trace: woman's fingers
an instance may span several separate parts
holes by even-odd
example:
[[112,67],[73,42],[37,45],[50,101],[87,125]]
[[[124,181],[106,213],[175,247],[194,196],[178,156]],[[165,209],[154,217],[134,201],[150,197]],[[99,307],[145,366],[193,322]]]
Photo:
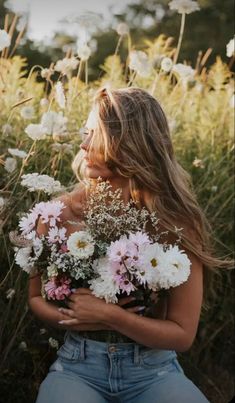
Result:
[[60,312],[66,315],[72,317],[70,318],[74,318],[74,311],[70,309],[62,308],[58,308],[59,312]]
[[79,323],[80,322],[76,319],[65,319],[67,320],[62,320],[58,322],[59,324],[68,325],[78,325]]
[[143,313],[146,307],[144,306],[137,306],[135,307],[127,308],[126,311],[134,313]]
[[79,288],[77,289],[72,289],[72,293],[74,294],[85,295],[89,294],[88,295],[92,294],[92,291],[90,289],[86,288]]
[[124,305],[133,301],[137,299],[136,298],[131,296],[127,296],[129,297],[125,297],[120,299],[119,300],[117,304],[117,305],[121,306],[125,306]]

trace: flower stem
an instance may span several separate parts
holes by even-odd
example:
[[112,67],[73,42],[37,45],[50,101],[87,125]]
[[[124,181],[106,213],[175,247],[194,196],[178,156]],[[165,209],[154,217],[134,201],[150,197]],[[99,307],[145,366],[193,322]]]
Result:
[[178,59],[179,54],[182,42],[183,36],[185,25],[185,20],[186,14],[184,13],[182,14],[181,23],[180,32],[178,42],[176,51],[174,57],[173,62],[175,65]]

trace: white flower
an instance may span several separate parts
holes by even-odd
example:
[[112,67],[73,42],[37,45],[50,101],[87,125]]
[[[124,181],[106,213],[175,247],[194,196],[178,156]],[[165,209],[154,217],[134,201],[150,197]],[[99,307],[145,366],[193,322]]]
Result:
[[65,108],[65,103],[66,99],[65,98],[63,86],[61,82],[59,81],[58,81],[55,86],[55,99],[59,106],[63,109]]
[[53,111],[50,111],[43,114],[41,120],[41,124],[46,133],[46,134],[50,135],[55,134],[61,134],[65,132],[66,130],[67,117],[64,117],[62,113],[57,113]]
[[26,174],[21,176],[22,180],[20,185],[27,187],[30,192],[34,191],[41,190],[48,194],[50,194],[58,192],[62,190],[62,187],[60,182],[49,176],[45,174],[41,175],[37,173],[33,173],[31,174]]
[[75,70],[78,66],[79,61],[74,57],[70,57],[72,58],[66,58],[57,61],[55,67],[54,66],[55,71],[61,72],[63,75],[67,75],[72,71],[70,70]]
[[56,226],[49,230],[47,238],[50,243],[55,243],[57,242],[62,243],[65,239],[66,241],[66,228],[62,227],[63,228],[59,228]]
[[16,291],[14,291],[16,290],[11,288],[7,290],[6,294],[6,298],[10,300],[14,296]]
[[15,156],[23,159],[24,158],[28,155],[27,154],[25,151],[17,149],[8,148],[8,152],[13,156]]
[[58,351],[59,345],[59,344],[57,340],[51,337],[48,339],[48,341],[49,345],[53,348],[57,349]]
[[216,193],[218,189],[218,187],[219,186],[215,185],[211,187],[211,191],[212,193]]
[[162,246],[157,243],[147,245],[140,247],[140,255],[141,253],[140,261],[140,265],[138,265],[139,278],[142,277],[142,282],[146,282],[151,289],[156,290],[158,283],[158,271],[160,267],[164,267],[165,259],[165,255]]
[[89,46],[85,43],[78,43],[77,46],[77,53],[79,58],[83,61],[84,61],[88,60],[91,54],[91,50]]
[[173,65],[172,59],[168,57],[164,57],[161,62],[161,68],[163,71],[168,72],[172,69]]
[[8,33],[4,30],[0,29],[0,51],[1,51],[5,48],[10,46],[11,40],[11,39]]
[[188,278],[190,274],[190,269],[191,263],[187,256],[185,252],[179,249],[177,245],[170,245],[165,254],[165,262],[164,266],[159,266],[158,271],[158,281],[159,287],[167,289],[171,287],[175,287],[185,282]]
[[119,23],[116,29],[116,30],[118,34],[118,35],[122,36],[130,34],[129,33],[129,28],[127,24],[123,22],[121,23]]
[[2,130],[3,135],[7,136],[12,133],[12,126],[9,124],[7,123],[3,125]]
[[67,242],[67,246],[71,254],[81,259],[85,259],[93,255],[94,251],[94,241],[90,234],[88,232],[84,231],[77,231],[73,233],[72,233],[68,239]]
[[33,140],[40,140],[45,139],[46,136],[45,135],[46,131],[42,124],[29,124],[25,129],[25,133]]
[[47,98],[42,98],[40,101],[40,106],[43,108],[47,107],[49,104],[49,102]]
[[173,66],[172,71],[178,75],[180,79],[193,80],[195,75],[195,70],[190,66],[179,63]]
[[25,272],[30,273],[30,272],[33,267],[32,263],[29,261],[32,248],[30,247],[26,247],[22,248],[19,248],[15,255],[15,261]]
[[21,117],[23,117],[25,119],[30,119],[34,118],[35,114],[34,116],[35,112],[34,107],[30,106],[26,106],[22,108],[20,112]]
[[107,257],[103,257],[98,259],[93,262],[93,268],[95,272],[100,276],[87,282],[90,284],[90,288],[95,296],[99,298],[105,298],[107,303],[117,303],[118,301],[116,294],[120,292],[118,284],[113,280],[110,270],[110,265],[109,261]]
[[39,329],[40,335],[41,335],[45,334],[47,331],[45,328],[41,328]]
[[201,169],[205,168],[203,161],[201,159],[195,158],[192,164],[194,166],[197,168],[201,168]]
[[232,38],[228,43],[226,46],[226,53],[227,57],[232,57],[235,53],[235,38]]
[[172,0],[169,4],[170,9],[178,11],[178,13],[183,14],[189,14],[195,11],[201,10],[197,2],[196,1],[188,0]]
[[5,162],[4,167],[7,172],[11,173],[16,169],[17,163],[16,159],[8,157],[9,158],[6,158]]
[[147,54],[142,51],[134,51],[130,52],[130,60],[129,65],[130,69],[134,70],[135,71],[142,77],[147,77],[150,75],[151,71],[151,65],[148,59],[148,58]]

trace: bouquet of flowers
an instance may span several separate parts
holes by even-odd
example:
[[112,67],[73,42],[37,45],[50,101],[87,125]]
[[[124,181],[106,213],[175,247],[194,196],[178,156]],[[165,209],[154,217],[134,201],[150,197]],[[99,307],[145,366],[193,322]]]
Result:
[[[61,201],[42,202],[35,205],[20,221],[19,226],[21,233],[21,247],[15,248],[15,261],[24,270],[29,273],[36,269],[41,273],[42,285],[42,295],[49,300],[63,300],[72,293],[73,288],[81,287],[89,287],[95,296],[105,299],[107,303],[117,303],[120,296],[128,295],[139,290],[143,290],[148,294],[179,285],[186,281],[190,273],[190,267],[191,263],[184,251],[179,249],[180,236],[174,245],[159,241],[164,232],[159,233],[158,225],[159,221],[155,213],[151,213],[145,208],[138,209],[133,201],[125,204],[121,196],[121,188],[113,192],[110,183],[99,181],[95,188],[91,190],[84,211],[84,228],[69,235],[61,220],[61,214],[65,206]],[[37,235],[37,225],[39,219],[48,226],[47,235]],[[180,234],[180,229],[175,228],[176,232]],[[78,224],[69,220],[70,224]]]

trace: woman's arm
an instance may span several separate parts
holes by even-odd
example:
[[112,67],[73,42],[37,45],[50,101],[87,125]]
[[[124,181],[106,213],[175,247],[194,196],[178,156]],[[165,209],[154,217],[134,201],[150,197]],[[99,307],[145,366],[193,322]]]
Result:
[[200,261],[194,254],[187,252],[188,256],[192,263],[191,268],[191,272],[188,281],[177,287],[171,289],[168,298],[168,310],[166,320],[155,319],[137,316],[120,309],[118,306],[113,306],[107,311],[104,320],[105,323],[139,343],[153,348],[166,349],[172,349],[181,352],[188,350],[192,344],[196,335],[201,309],[203,294],[203,267]]
[[203,268],[201,262],[194,254],[187,252],[188,256],[192,263],[190,276],[186,282],[181,285],[170,290],[168,300],[168,307],[166,319],[163,320],[144,317],[136,315],[113,304],[108,304],[104,301],[90,294],[84,293],[84,289],[78,289],[76,293],[72,296],[68,305],[70,309],[62,309],[62,312],[70,317],[71,324],[81,321],[84,323],[100,322],[105,324],[134,340],[138,343],[148,346],[152,348],[175,350],[180,352],[188,350],[192,344],[196,334],[199,320],[203,294]]

